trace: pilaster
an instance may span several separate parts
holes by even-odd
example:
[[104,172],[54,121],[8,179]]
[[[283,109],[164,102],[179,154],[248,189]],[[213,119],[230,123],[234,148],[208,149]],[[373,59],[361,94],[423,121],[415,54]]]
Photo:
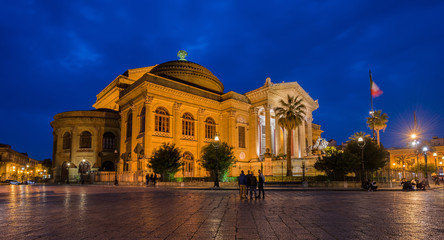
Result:
[[254,107],[252,107],[249,114],[251,127],[250,128],[250,158],[253,159],[257,159],[258,157],[259,148],[258,129],[258,109]]
[[[265,106],[264,104],[265,116],[265,137],[266,143],[265,141],[266,146],[266,150],[267,148],[271,153],[272,151],[272,141],[271,136],[272,138],[271,129],[271,122],[270,107],[267,103]],[[267,150],[266,151],[267,153]]]
[[179,143],[181,133],[181,129],[180,114],[180,109],[182,105],[182,103],[179,103],[175,102],[173,108],[173,122],[172,126],[173,134],[173,144],[174,142],[177,146]]
[[235,135],[236,137],[236,130],[235,125],[236,127],[235,119],[236,111],[232,110],[231,110],[227,112],[229,117],[228,120],[228,141],[227,141],[231,146],[238,147],[238,143],[236,146]]
[[145,114],[146,112],[145,121],[145,129],[144,154],[146,158],[150,158],[152,151],[152,145],[153,125],[153,120],[152,106],[153,96],[146,96],[145,99]]

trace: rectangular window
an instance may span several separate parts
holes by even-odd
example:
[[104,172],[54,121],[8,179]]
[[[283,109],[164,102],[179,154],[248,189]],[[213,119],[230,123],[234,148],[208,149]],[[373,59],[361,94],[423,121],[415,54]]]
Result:
[[244,126],[240,126],[238,127],[239,133],[239,148],[244,148],[246,147],[245,140],[245,128]]

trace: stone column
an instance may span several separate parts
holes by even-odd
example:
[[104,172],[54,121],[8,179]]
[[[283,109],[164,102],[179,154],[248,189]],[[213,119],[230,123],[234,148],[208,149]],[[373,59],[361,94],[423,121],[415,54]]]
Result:
[[277,155],[283,152],[282,146],[281,143],[281,127],[278,122],[278,118],[275,118],[275,135],[276,155]]
[[257,108],[254,107],[250,108],[250,119],[249,123],[250,127],[249,126],[250,134],[250,147],[249,145],[250,151],[250,158],[255,159],[259,158],[258,157],[259,146],[258,135],[258,112]]
[[181,133],[181,122],[180,109],[182,105],[182,103],[179,103],[175,102],[173,108],[173,119],[172,125],[173,135],[172,133],[173,140],[173,144],[174,142],[177,146],[179,144]]
[[300,157],[300,152],[299,135],[298,133],[299,127],[298,127],[293,130],[292,129],[292,133],[293,145],[292,143],[293,151],[293,157],[298,158]]
[[145,115],[146,113],[145,120],[145,128],[144,149],[144,157],[148,159],[151,155],[152,151],[152,144],[153,126],[153,122],[152,117],[153,119],[152,106],[153,96],[146,96],[145,99]]
[[307,132],[306,132],[308,144],[307,148],[308,147],[312,147],[313,143],[312,126],[312,120],[311,115],[307,120]]
[[299,131],[299,137],[300,149],[301,157],[305,157],[306,155],[306,145],[305,136],[306,138],[305,129],[305,120],[303,120],[301,125],[298,127]]
[[270,153],[272,152],[272,141],[271,136],[272,138],[271,131],[271,122],[270,107],[267,103],[265,106],[264,104],[265,116],[265,131],[266,143],[265,141],[266,153],[268,148]]

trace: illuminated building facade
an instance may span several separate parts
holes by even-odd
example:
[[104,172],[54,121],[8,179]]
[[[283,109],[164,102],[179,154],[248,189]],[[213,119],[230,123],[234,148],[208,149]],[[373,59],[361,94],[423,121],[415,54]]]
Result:
[[[286,135],[292,134],[291,152],[294,163],[293,173],[302,174],[300,160],[315,159],[308,149],[322,132],[319,125],[313,123],[312,112],[318,108],[318,102],[312,99],[297,82],[274,83],[268,77],[262,87],[242,94],[231,91],[225,92],[222,82],[206,68],[198,64],[187,61],[182,54],[180,60],[166,62],[158,65],[128,70],[117,77],[97,95],[97,99],[93,107],[99,111],[103,109],[113,110],[120,115],[119,129],[113,129],[114,136],[118,139],[118,150],[119,162],[117,166],[119,172],[151,173],[147,165],[153,151],[165,142],[174,143],[183,150],[184,169],[176,176],[195,177],[207,176],[207,172],[199,164],[202,146],[212,142],[217,133],[221,140],[227,142],[234,147],[234,152],[237,162],[230,170],[230,175],[238,175],[240,170],[264,168],[265,160],[264,156],[268,149],[272,157],[286,152]],[[307,110],[303,124],[293,131],[288,133],[279,126],[273,109],[278,106],[281,99],[286,99],[287,95],[302,97]],[[63,153],[65,157],[61,159],[63,134],[81,126],[73,122],[69,127],[65,124],[54,125],[55,153],[55,167],[64,168],[60,165],[69,159],[76,165],[84,158],[98,169],[103,168],[104,161],[99,158],[101,136],[105,131],[96,134],[91,132],[92,136],[98,136],[94,145],[91,156],[81,155],[74,159],[66,157],[69,152]],[[273,175],[272,163],[268,161],[269,169],[264,172],[268,175]],[[82,131],[78,129],[72,136],[78,138]]]
[[[417,177],[421,179],[423,178],[423,173],[416,168],[418,163],[424,165],[425,163],[425,157],[424,152],[421,147],[412,147],[408,148],[391,148],[386,150],[389,152],[390,159],[389,166],[392,175],[392,179],[399,180],[403,178],[410,179]],[[436,171],[434,172],[430,172],[427,174],[432,175],[438,174],[440,176],[444,176],[444,164],[444,138],[433,137],[426,145],[428,147],[427,156],[427,165],[435,167]]]
[[33,181],[37,178],[44,178],[48,177],[46,169],[43,168],[41,163],[35,159],[29,158],[26,153],[20,153],[13,150],[10,145],[4,144],[0,144],[0,181],[11,180],[16,180],[22,182],[27,180],[31,180]]

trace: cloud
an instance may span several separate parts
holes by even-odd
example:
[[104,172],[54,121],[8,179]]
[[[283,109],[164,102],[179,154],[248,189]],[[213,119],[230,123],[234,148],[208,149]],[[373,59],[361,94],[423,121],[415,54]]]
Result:
[[69,38],[71,41],[72,48],[68,55],[59,62],[64,67],[68,69],[75,68],[82,68],[89,64],[94,64],[99,62],[103,55],[95,50],[92,46],[79,37],[76,33],[70,33]]

